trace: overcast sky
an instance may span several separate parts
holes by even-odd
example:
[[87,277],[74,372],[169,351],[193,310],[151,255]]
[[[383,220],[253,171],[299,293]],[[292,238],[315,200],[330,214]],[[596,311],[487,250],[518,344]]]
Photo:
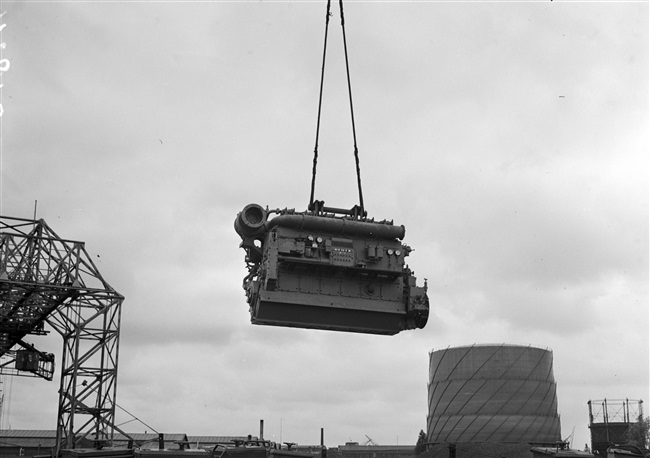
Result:
[[[365,206],[370,216],[406,226],[405,242],[415,250],[407,260],[420,282],[428,278],[431,313],[427,327],[390,337],[251,325],[241,280],[247,272],[232,221],[247,203],[307,210],[325,20],[325,1],[229,2],[110,2],[2,2],[2,55],[11,65],[2,75],[0,214],[31,218],[35,210],[63,238],[83,241],[107,281],[124,296],[117,403],[160,432],[214,435],[257,434],[263,418],[269,439],[318,444],[322,426],[329,447],[370,437],[380,444],[414,444],[421,429],[426,429],[428,360],[430,350],[476,343],[530,344],[553,350],[563,438],[575,431],[574,447],[589,442],[587,400],[607,398],[643,399],[649,411],[648,266],[648,2],[397,2],[345,2],[345,18]],[[331,206],[348,208],[358,203],[338,9],[330,26],[316,197]],[[58,374],[54,382],[24,378],[5,379],[5,413],[0,426],[16,429],[56,429]],[[62,342],[57,333],[29,341],[61,358]],[[124,429],[143,433],[147,427],[132,421]],[[118,409],[118,423],[131,419]]]

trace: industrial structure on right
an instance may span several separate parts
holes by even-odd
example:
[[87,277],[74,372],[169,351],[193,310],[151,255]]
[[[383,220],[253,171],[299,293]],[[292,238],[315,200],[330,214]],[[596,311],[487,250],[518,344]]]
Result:
[[428,395],[427,440],[430,444],[443,443],[473,442],[551,444],[561,440],[560,421],[557,409],[556,384],[553,373],[553,356],[550,350],[527,346],[503,345],[476,345],[448,348],[430,352]]
[[643,400],[619,399],[604,399],[602,400],[592,400],[588,401],[589,413],[589,428],[591,432],[591,449],[600,456],[607,456],[607,450],[610,445],[619,444],[625,444],[629,443],[629,439],[628,435],[631,427],[644,418],[643,413]]

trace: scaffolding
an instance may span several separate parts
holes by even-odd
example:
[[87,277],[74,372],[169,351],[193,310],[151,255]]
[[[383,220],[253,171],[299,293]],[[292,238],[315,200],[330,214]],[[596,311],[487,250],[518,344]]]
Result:
[[106,282],[86,251],[83,242],[61,239],[42,219],[33,220],[0,216],[0,374],[31,376],[52,380],[54,373],[54,355],[40,350],[24,340],[27,335],[44,335],[46,322],[61,335],[63,340],[57,426],[57,453],[62,449],[72,449],[92,444],[96,447],[111,443],[113,438],[115,415],[121,305],[124,298]]

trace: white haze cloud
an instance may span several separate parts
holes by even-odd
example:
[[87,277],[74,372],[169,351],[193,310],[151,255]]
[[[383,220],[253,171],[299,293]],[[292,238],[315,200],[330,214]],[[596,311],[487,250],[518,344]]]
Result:
[[[380,444],[414,444],[421,429],[426,429],[428,353],[435,348],[476,343],[532,344],[553,350],[563,437],[575,430],[574,447],[589,442],[587,400],[607,398],[648,399],[648,4],[627,2],[346,2],[346,27],[365,203],[371,216],[406,225],[406,242],[415,249],[408,261],[421,282],[427,277],[432,312],[427,328],[388,337],[251,326],[241,282],[245,274],[244,255],[232,226],[236,214],[248,203],[305,210],[309,196],[326,2],[4,2],[3,54],[12,64],[2,75],[2,149],[0,183],[0,214],[30,218],[37,199],[37,213],[63,238],[84,241],[107,281],[124,296],[117,403],[160,432],[220,435],[258,434],[259,419],[265,419],[268,438],[318,444],[322,427],[329,447],[370,436]],[[316,197],[337,208],[355,205],[357,197],[338,13],[336,7],[330,28]],[[17,377],[4,382],[6,408],[2,426],[17,429],[55,429],[58,383]],[[61,339],[52,335],[32,342],[60,356]],[[148,428],[133,421],[124,428],[140,433]],[[119,421],[132,419],[118,408]]]

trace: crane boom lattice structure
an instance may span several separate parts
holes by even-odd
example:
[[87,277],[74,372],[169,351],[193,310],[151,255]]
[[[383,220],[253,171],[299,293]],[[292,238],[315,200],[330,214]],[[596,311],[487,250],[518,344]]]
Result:
[[121,305],[124,298],[105,281],[87,253],[83,242],[62,239],[42,220],[32,220],[0,216],[0,373],[6,374],[34,376],[52,380],[54,371],[54,355],[42,352],[23,340],[26,336],[44,334],[45,321],[62,336],[63,341],[57,427],[57,450],[76,448],[81,441],[90,441],[98,445],[111,442],[113,438],[117,381]]

